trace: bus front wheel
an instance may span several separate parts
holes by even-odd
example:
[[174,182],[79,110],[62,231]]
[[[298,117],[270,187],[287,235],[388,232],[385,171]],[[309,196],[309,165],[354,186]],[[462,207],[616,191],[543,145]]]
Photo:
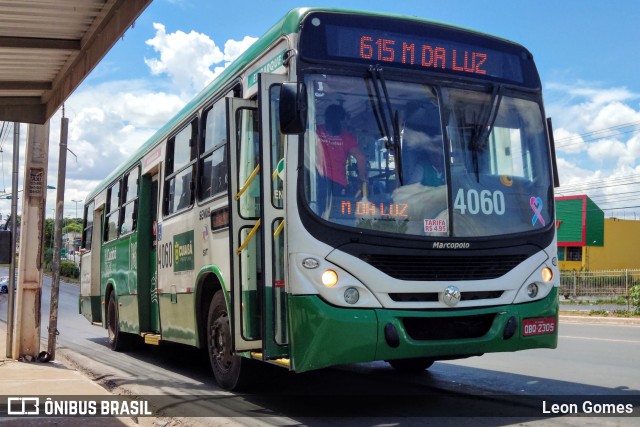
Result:
[[248,383],[250,374],[249,371],[251,361],[235,354],[232,347],[232,342],[230,322],[223,292],[220,290],[215,293],[209,308],[207,327],[207,341],[209,358],[214,376],[218,384],[223,388],[229,390],[235,390],[243,388]]

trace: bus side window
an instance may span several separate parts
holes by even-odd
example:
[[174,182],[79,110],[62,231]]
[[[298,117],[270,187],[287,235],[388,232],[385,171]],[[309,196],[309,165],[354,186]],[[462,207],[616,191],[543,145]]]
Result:
[[219,194],[228,192],[228,182],[226,156],[226,115],[224,97],[215,103],[211,108],[204,113],[203,119],[205,124],[203,136],[200,145],[200,173],[199,200],[204,200]]
[[120,188],[121,182],[118,181],[110,187],[107,194],[107,208],[104,233],[104,241],[107,242],[115,239],[118,237],[118,233],[120,197]]
[[194,201],[193,193],[194,185],[193,176],[195,167],[197,128],[197,118],[189,123],[175,135],[168,140],[167,149],[167,156],[165,170],[165,178],[163,211],[164,215],[170,215],[180,210],[186,209],[192,205]]
[[139,171],[139,167],[136,166],[135,168],[125,175],[123,182],[126,187],[123,188],[123,204],[122,208],[123,212],[122,220],[120,226],[120,235],[135,231],[137,222],[136,214],[137,214],[138,191]]
[[95,202],[92,201],[85,209],[83,228],[82,243],[82,248],[88,251],[91,251],[92,242],[93,226],[93,222]]

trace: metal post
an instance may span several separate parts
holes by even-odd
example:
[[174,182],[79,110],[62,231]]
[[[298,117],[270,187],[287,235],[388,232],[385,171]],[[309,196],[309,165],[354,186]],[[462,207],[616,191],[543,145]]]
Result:
[[625,269],[625,295],[627,302],[627,311],[630,311],[630,300],[629,285],[628,287],[629,281],[629,270],[627,269]]
[[12,358],[12,349],[14,326],[15,287],[16,282],[16,278],[15,274],[16,268],[17,228],[18,183],[19,155],[19,143],[20,123],[14,122],[13,158],[12,183],[11,218],[11,256],[8,287],[8,301],[7,324],[6,351],[6,358]]
[[54,232],[54,245],[52,263],[52,280],[51,291],[50,314],[48,336],[48,352],[51,360],[55,359],[56,338],[58,334],[57,326],[58,314],[60,271],[60,255],[62,235],[62,225],[64,210],[64,199],[66,168],[66,160],[68,128],[68,118],[63,117],[61,120],[61,129],[59,149],[59,158],[56,209]]

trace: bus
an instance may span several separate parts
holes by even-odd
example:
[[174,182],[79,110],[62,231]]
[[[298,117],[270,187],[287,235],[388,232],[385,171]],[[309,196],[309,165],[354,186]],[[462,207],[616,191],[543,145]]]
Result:
[[207,350],[216,381],[227,390],[249,385],[259,361],[302,372],[348,363],[385,361],[399,371],[420,372],[436,361],[537,348],[556,348],[558,333],[558,270],[554,211],[555,155],[549,121],[545,120],[540,79],[531,52],[516,43],[474,31],[412,17],[332,9],[298,8],[289,12],[86,197],[84,210],[80,311],[88,320],[106,329],[111,350],[124,351],[140,342],[156,345],[167,340]]

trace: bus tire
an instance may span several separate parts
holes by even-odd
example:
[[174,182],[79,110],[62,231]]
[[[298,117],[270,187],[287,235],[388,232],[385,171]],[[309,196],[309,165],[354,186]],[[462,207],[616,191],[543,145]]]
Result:
[[118,307],[115,298],[115,293],[111,291],[106,314],[107,319],[108,341],[110,347],[113,351],[124,352],[129,350],[134,346],[137,336],[129,333],[125,333],[119,330],[118,311]]
[[217,383],[223,388],[227,390],[237,390],[246,387],[250,376],[251,360],[235,355],[233,349],[230,322],[224,295],[222,290],[218,290],[211,301],[208,313],[207,330],[207,347],[212,370]]
[[388,360],[387,362],[396,370],[401,372],[414,373],[418,373],[423,371],[429,368],[434,364],[434,360],[429,358],[410,358],[408,359],[402,359]]

